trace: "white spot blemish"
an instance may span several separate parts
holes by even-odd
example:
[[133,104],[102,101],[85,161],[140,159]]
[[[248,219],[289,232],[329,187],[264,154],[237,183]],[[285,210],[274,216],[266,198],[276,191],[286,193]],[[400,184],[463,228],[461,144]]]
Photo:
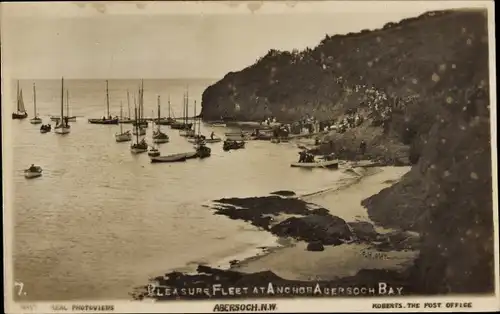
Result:
[[372,67],[373,63],[374,62],[371,61],[367,62],[368,67]]
[[453,98],[450,96],[449,95],[446,99],[446,101],[448,104],[452,104],[453,102]]
[[444,145],[446,143],[446,139],[441,139],[441,141]]
[[438,74],[434,73],[432,76],[432,81],[437,82],[441,79],[440,78]]
[[415,78],[413,79],[412,80],[413,85],[414,84],[418,84],[418,80]]
[[470,177],[475,180],[477,180],[479,177],[478,176],[475,172],[471,172]]
[[452,69],[456,69],[456,64],[452,64],[451,68],[452,66]]
[[441,64],[439,67],[439,71],[445,71],[446,69],[446,64]]
[[472,41],[469,37],[469,39],[467,39],[466,44],[468,45],[472,45]]
[[447,171],[444,171],[443,175],[444,177],[448,177],[450,174],[450,172],[446,170]]

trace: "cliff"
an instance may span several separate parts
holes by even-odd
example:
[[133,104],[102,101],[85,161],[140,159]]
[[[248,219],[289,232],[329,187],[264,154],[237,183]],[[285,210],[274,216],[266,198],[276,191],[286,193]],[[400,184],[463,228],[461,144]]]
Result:
[[414,165],[411,171],[398,183],[363,202],[373,220],[382,225],[418,231],[422,236],[420,256],[411,271],[411,280],[414,291],[427,294],[444,293],[476,293],[492,292],[494,288],[491,153],[487,20],[485,11],[454,11],[430,12],[416,18],[387,24],[384,29],[344,35],[328,36],[315,48],[300,52],[280,52],[272,50],[255,64],[237,73],[229,73],[220,81],[206,89],[202,98],[202,115],[204,119],[218,119],[223,116],[241,120],[261,120],[268,116],[275,116],[281,121],[290,121],[308,114],[321,118],[339,119],[353,109],[366,117],[365,121],[343,133],[331,132],[321,149],[335,151],[354,158],[359,141],[367,139],[369,157],[389,159],[403,157]]

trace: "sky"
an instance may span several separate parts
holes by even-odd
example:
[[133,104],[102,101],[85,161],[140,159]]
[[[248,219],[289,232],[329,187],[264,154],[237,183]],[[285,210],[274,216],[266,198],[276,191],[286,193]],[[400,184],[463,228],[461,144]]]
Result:
[[21,79],[82,78],[220,78],[230,71],[238,71],[253,63],[270,49],[289,50],[316,46],[326,35],[341,34],[382,27],[386,22],[396,22],[408,17],[417,16],[428,10],[477,6],[481,2],[459,3],[449,1],[412,3],[408,1],[392,2],[316,2],[310,3],[270,2],[180,3],[118,1],[114,3],[2,3],[1,17],[2,45],[2,64],[4,76]]

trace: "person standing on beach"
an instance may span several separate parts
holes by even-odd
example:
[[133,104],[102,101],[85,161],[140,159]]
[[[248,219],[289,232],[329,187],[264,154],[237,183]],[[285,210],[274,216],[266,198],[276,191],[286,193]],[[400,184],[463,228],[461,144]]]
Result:
[[363,156],[364,156],[364,155],[366,151],[366,144],[364,140],[362,140],[360,144],[360,151]]

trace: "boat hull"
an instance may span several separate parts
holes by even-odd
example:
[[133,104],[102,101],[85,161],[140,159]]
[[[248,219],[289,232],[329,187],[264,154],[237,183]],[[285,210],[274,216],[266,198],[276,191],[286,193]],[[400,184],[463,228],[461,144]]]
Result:
[[[208,144],[217,143],[222,141],[222,139],[218,138],[211,139],[209,138],[205,138],[203,141],[203,143]],[[189,140],[188,138],[188,142],[195,144],[199,143],[199,139],[194,138],[190,138]]]
[[232,143],[224,142],[223,149],[225,151],[233,150],[242,149],[245,147],[245,142],[241,141],[241,142]]
[[36,177],[41,177],[42,175],[42,173],[40,172],[25,172],[24,175],[25,178],[29,179],[38,178]]
[[25,178],[29,179],[39,177],[42,175],[42,168],[38,166],[36,166],[36,167],[24,170],[24,174]]
[[88,122],[92,124],[97,124],[114,125],[119,124],[119,119],[88,119]]
[[157,157],[161,155],[159,151],[149,151],[148,154],[148,156],[153,157]]
[[169,118],[164,118],[166,119],[159,119],[153,120],[156,125],[171,125],[177,122],[173,119]]
[[147,148],[135,148],[131,147],[130,149],[131,153],[136,154],[138,154],[142,153],[147,152]]
[[129,133],[123,133],[121,134],[115,134],[115,138],[116,142],[124,142],[131,141],[132,137],[133,136]]
[[161,163],[178,162],[182,162],[187,160],[186,155],[185,153],[181,153],[179,154],[175,154],[164,156],[151,157],[151,162],[154,163]]
[[198,152],[196,151],[192,152],[186,153],[185,154],[186,159],[191,159],[198,158]]
[[121,119],[120,121],[119,119],[119,123],[124,124],[131,124],[135,121],[132,119]]
[[12,119],[24,119],[28,117],[28,114],[26,113],[12,113]]
[[188,124],[175,122],[170,125],[170,127],[173,129],[182,130],[191,129],[193,125],[192,123],[186,123]]
[[179,133],[180,136],[187,137],[191,137],[195,136],[195,134],[194,130],[180,130]]
[[[70,117],[66,117],[68,118],[68,122],[76,122],[76,116],[72,116]],[[57,122],[60,120],[60,117],[58,117],[53,116],[49,119],[52,121]]]
[[161,138],[155,139],[154,137],[153,142],[154,143],[160,144],[164,143],[168,143],[169,142],[169,138]]
[[335,160],[331,161],[322,161],[318,162],[300,163],[292,163],[290,167],[306,168],[308,169],[317,168],[338,169],[339,164],[338,160]]
[[50,132],[50,130],[46,129],[42,129],[41,128],[40,133],[43,134]]
[[70,133],[70,128],[65,127],[61,127],[57,128],[57,126],[54,131],[57,134],[66,134]]
[[42,119],[37,117],[38,118],[34,118],[30,119],[30,123],[33,124],[40,124],[42,123]]

